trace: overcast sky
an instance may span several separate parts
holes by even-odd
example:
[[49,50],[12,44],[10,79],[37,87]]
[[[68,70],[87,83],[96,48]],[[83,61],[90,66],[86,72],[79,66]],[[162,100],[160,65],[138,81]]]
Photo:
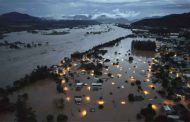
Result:
[[112,17],[124,17],[129,19],[129,20],[142,18],[145,17],[157,16],[161,16],[173,13],[179,13],[190,12],[190,0],[0,0],[0,14],[1,14],[14,11],[25,13],[27,13],[31,15],[43,17],[51,17],[60,19],[63,16],[81,14],[88,15],[92,15],[94,19],[95,18],[100,15],[106,15]]

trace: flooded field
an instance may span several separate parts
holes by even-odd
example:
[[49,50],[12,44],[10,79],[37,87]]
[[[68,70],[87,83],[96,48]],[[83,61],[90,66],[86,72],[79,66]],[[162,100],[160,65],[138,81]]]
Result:
[[[57,93],[55,81],[48,79],[44,81],[37,83],[18,92],[14,94],[10,97],[12,101],[16,100],[18,94],[24,93],[28,93],[29,98],[28,101],[28,105],[32,107],[36,111],[37,119],[41,121],[45,121],[48,114],[52,114],[55,118],[59,113],[67,114],[69,121],[141,121],[136,119],[136,115],[140,112],[141,109],[145,107],[150,103],[154,105],[154,109],[157,111],[162,103],[163,103],[163,99],[157,94],[156,90],[160,90],[160,84],[152,84],[151,77],[152,73],[150,70],[152,63],[152,59],[156,54],[153,52],[131,52],[131,46],[132,38],[128,38],[123,40],[116,46],[103,49],[109,51],[102,57],[111,61],[103,63],[103,65],[107,67],[102,70],[103,75],[99,77],[94,77],[94,72],[88,73],[84,70],[79,70],[80,61],[72,61],[73,66],[69,69],[69,73],[74,74],[74,78],[69,76],[69,83],[62,82],[64,89],[65,93]],[[140,96],[145,100],[141,100],[133,102],[129,102],[128,95],[132,93],[135,95]],[[92,83],[96,83],[99,79],[103,79],[102,87],[98,90],[94,90]],[[55,102],[63,98],[64,100],[64,108],[60,109]],[[2,120],[10,121],[14,119],[13,115],[6,115]],[[80,91],[76,90],[76,83],[83,83],[84,85]],[[81,96],[82,100],[80,105],[76,104],[75,96]],[[135,85],[135,80],[140,80],[141,84],[142,90],[139,91],[137,85]],[[129,62],[129,57],[131,56],[134,58],[133,61]],[[112,64],[116,62],[120,63],[116,65]],[[107,75],[111,72],[111,78]],[[104,107],[100,107],[101,104]],[[91,61],[90,59],[87,60]],[[151,88],[154,87],[155,89]]]
[[[61,35],[44,35],[44,33],[50,33],[54,30],[44,31],[39,31],[35,34],[27,32],[15,32],[7,34],[4,38],[0,40],[0,42],[6,41],[10,43],[19,41],[23,43],[39,43],[43,46],[32,48],[11,49],[7,47],[0,47],[0,62],[1,66],[0,71],[0,83],[1,87],[5,87],[7,85],[12,85],[13,81],[18,80],[26,74],[30,73],[38,65],[45,65],[50,66],[54,64],[58,64],[64,57],[70,56],[70,54],[76,51],[84,51],[89,49],[98,44],[103,43],[122,36],[130,34],[132,31],[124,29],[111,25],[98,25],[92,26],[86,28],[66,29],[57,29],[53,31],[61,32],[64,31],[69,33]],[[87,32],[101,32],[101,34],[87,34]]]

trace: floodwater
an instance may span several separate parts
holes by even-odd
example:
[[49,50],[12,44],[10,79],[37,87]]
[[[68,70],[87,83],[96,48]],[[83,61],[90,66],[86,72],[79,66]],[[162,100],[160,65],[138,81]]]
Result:
[[[53,30],[45,31],[39,31],[39,33],[38,34],[34,34],[23,31],[24,32],[15,32],[7,34],[5,38],[0,40],[0,42],[4,42],[5,40],[9,42],[14,42],[19,41],[27,43],[42,43],[41,47],[32,48],[30,49],[26,48],[20,49],[12,49],[4,47],[0,47],[0,62],[1,66],[0,71],[0,85],[1,87],[5,87],[7,85],[12,85],[13,81],[17,80],[24,76],[25,74],[29,74],[37,65],[45,65],[50,66],[56,64],[57,64],[65,57],[69,57],[73,52],[80,51],[85,51],[91,48],[96,45],[110,41],[119,37],[126,36],[124,35],[132,34],[130,30],[120,28],[113,25],[96,25],[94,26],[90,26],[86,28],[70,29],[56,29],[56,31],[60,31],[60,32],[64,31],[69,32],[69,34],[61,35],[43,35],[44,32],[47,33],[51,32]],[[86,35],[86,32],[98,32],[100,31],[104,33],[98,34],[94,34]],[[46,43],[47,42],[50,44],[46,45]]]
[[[149,70],[148,72],[149,66],[148,62],[152,62],[152,58],[155,54],[151,52],[138,52],[138,56],[136,53],[131,53],[135,60],[131,63],[127,62],[129,57],[127,54],[131,51],[131,42],[133,39],[129,38],[121,41],[120,45],[110,48],[104,48],[109,51],[103,57],[112,60],[104,65],[109,66],[108,70],[104,68],[103,71],[103,75],[99,79],[109,79],[104,81],[104,82],[101,90],[97,91],[89,90],[85,85],[81,91],[75,91],[74,81],[69,81],[73,84],[69,89],[66,94],[61,94],[56,92],[56,83],[53,81],[48,79],[41,82],[39,82],[16,93],[11,96],[13,102],[14,100],[15,102],[17,94],[25,93],[26,92],[29,96],[28,105],[32,107],[36,112],[37,117],[39,121],[45,121],[48,114],[52,114],[56,120],[56,118],[59,113],[67,114],[69,121],[140,121],[136,119],[136,114],[140,112],[141,109],[145,107],[150,103],[155,104],[159,108],[160,103],[164,100],[155,92],[161,88],[159,84],[155,84],[155,90],[150,89],[150,85],[153,85],[151,81],[151,76],[152,74]],[[87,83],[89,87],[91,83],[98,81],[95,77],[88,74],[83,74],[79,69],[78,71],[76,67],[72,67],[70,71],[73,72],[77,72],[78,76],[75,76],[75,80],[78,80],[83,83]],[[70,96],[70,101],[65,101],[65,109],[60,109],[56,108],[55,101],[56,99],[65,98]],[[143,101],[129,102],[128,100],[128,96],[131,92],[135,95],[141,95],[145,98]],[[137,91],[137,86],[131,86],[131,83],[135,81],[132,79],[136,79],[141,81],[141,85],[143,89],[147,93]],[[81,105],[76,105],[74,101],[74,96],[83,96],[83,101]],[[101,96],[102,97],[105,103],[103,110],[99,110],[97,102]],[[2,120],[12,120],[14,117],[10,113],[9,118],[7,114]],[[82,116],[79,110],[87,110],[87,116]],[[115,60],[119,58],[119,66],[113,66],[112,63],[117,61]],[[113,78],[108,78],[107,74],[108,73],[113,73]],[[88,96],[91,98],[90,101],[86,101],[84,96]],[[91,107],[95,109],[95,112],[90,112]],[[92,77],[88,80],[86,79],[88,76]],[[125,104],[121,104],[121,101],[125,101]],[[117,51],[118,55],[115,55],[115,51]],[[116,75],[120,74],[119,79]],[[128,79],[128,83],[124,82]],[[153,98],[157,95],[157,99]],[[145,80],[148,82],[143,82]],[[112,95],[109,93],[112,92]]]

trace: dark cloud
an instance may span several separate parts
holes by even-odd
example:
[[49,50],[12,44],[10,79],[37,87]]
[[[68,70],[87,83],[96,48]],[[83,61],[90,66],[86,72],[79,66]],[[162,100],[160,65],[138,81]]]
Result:
[[158,15],[159,16],[168,14],[173,13],[178,13],[189,12],[190,10],[190,0],[0,0],[1,4],[0,5],[0,14],[8,12],[15,11],[26,13],[37,16],[44,16],[49,17],[60,18],[64,15],[86,14],[90,14],[94,16],[94,17],[103,14],[105,14],[112,17],[125,17],[131,19],[135,19],[150,16],[154,16]]

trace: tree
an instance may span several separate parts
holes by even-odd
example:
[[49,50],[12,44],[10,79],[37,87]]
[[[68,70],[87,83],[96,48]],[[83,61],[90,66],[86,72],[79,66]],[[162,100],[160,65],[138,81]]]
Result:
[[67,116],[63,114],[59,114],[57,117],[57,122],[67,122],[68,121],[68,117]]
[[26,45],[27,48],[31,48],[31,45],[29,44]]
[[24,100],[27,100],[28,98],[28,94],[26,93],[25,92],[22,96]]
[[104,105],[99,105],[98,107],[99,109],[103,109],[104,107]]
[[37,120],[36,121],[36,116],[33,110],[31,109],[33,108],[27,107],[26,101],[22,96],[18,96],[18,98],[16,104],[16,121],[21,122],[36,122]]
[[0,98],[0,113],[1,113],[9,111],[14,111],[14,104],[12,103],[10,103],[9,97],[6,95],[2,96]]
[[153,41],[149,41],[151,40],[147,41],[132,41],[132,49],[141,50],[155,51],[156,47],[156,43]]
[[133,61],[133,57],[130,56],[129,59],[130,63],[131,62]]
[[169,81],[167,80],[163,80],[162,82],[162,86],[163,88],[167,88],[169,84]]
[[128,100],[131,102],[135,101],[134,97],[134,93],[133,95],[132,93],[128,95]]
[[54,118],[53,115],[49,114],[49,116],[48,114],[46,118],[47,122],[53,122]]
[[139,112],[136,116],[137,119],[140,120],[142,119],[141,113],[140,115]]
[[163,115],[161,115],[157,116],[154,120],[156,122],[173,122],[173,120],[168,118],[167,117]]
[[141,110],[141,114],[144,116],[146,121],[153,121],[154,117],[156,114],[155,110],[153,110],[151,106],[152,106],[152,104],[148,104],[147,108],[145,108]]
[[136,80],[136,85],[139,86],[141,85],[141,81],[140,80]]
[[95,70],[94,73],[94,75],[99,76],[103,75],[102,74],[102,72],[98,70]]
[[113,75],[110,73],[108,73],[108,77],[111,77]]

